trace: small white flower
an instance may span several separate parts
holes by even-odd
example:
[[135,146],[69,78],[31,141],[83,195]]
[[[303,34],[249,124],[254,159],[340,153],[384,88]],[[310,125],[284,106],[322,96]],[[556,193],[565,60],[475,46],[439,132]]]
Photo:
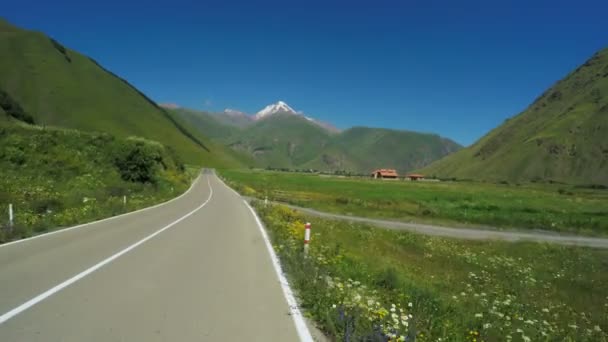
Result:
[[600,332],[603,330],[598,326],[600,325],[596,325],[595,324],[594,329],[596,332]]
[[408,305],[408,307],[411,307],[409,308],[413,307],[413,303],[411,302],[409,302]]
[[485,323],[483,326],[484,329],[487,329],[491,327],[492,326],[491,323]]
[[483,316],[483,314],[481,313],[476,313],[475,316],[477,318],[482,318]]

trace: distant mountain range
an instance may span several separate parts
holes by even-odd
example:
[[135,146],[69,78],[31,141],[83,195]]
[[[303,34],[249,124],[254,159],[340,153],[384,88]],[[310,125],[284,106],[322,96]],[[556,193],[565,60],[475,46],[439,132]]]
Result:
[[267,106],[252,116],[233,109],[227,109],[220,113],[211,113],[179,108],[169,110],[202,134],[237,151],[250,155],[258,166],[275,168],[308,169],[331,171],[343,170],[360,173],[367,173],[377,168],[394,168],[403,172],[424,166],[448,154],[458,150],[462,147],[451,140],[432,134],[376,128],[356,127],[342,132],[330,124],[314,119],[295,110],[285,102],[280,101]]
[[[241,111],[229,108],[220,113],[210,113],[216,115],[216,119],[220,122],[229,125],[243,127],[256,121],[270,117],[276,114],[288,114],[300,116],[313,123],[331,132],[338,133],[340,130],[331,124],[314,119],[305,115],[301,112],[296,111],[282,100],[267,106],[255,114],[251,115]],[[180,107],[175,104],[162,104],[160,105],[168,109],[176,109]]]
[[608,49],[603,49],[541,95],[524,111],[493,130],[471,146],[423,168],[420,172],[441,177],[450,177],[499,181],[552,181],[580,184],[608,184]]

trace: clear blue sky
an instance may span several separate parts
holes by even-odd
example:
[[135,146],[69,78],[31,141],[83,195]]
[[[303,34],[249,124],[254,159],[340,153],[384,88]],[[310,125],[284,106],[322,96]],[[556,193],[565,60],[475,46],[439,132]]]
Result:
[[122,76],[159,102],[174,102],[186,107],[220,111],[227,107],[254,112],[277,100],[284,100],[297,110],[344,128],[357,125],[397,128],[437,133],[467,145],[524,108],[547,88],[601,48],[608,46],[608,1],[506,1],[436,1],[432,0],[356,1],[161,1],[70,1],[22,0],[3,3],[1,15],[16,25],[45,32],[70,47],[93,57],[109,69]]

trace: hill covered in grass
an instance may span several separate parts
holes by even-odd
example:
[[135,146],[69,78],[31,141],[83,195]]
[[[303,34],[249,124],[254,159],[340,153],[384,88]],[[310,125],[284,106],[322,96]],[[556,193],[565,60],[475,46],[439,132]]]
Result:
[[[184,191],[190,185],[191,177],[181,159],[174,150],[159,143],[141,138],[118,138],[106,133],[88,133],[71,129],[64,129],[27,125],[6,116],[0,115],[0,208],[2,212],[0,222],[0,243],[28,236],[51,229],[115,215],[150,205],[173,197]],[[9,229],[6,212],[9,202],[15,206],[15,226]],[[127,203],[123,204],[123,196],[127,196]]]
[[524,111],[493,130],[471,146],[436,162],[421,170],[424,174],[447,178],[482,179],[494,181],[554,181],[579,184],[608,184],[608,49],[603,49],[542,94]]
[[[191,164],[220,167],[228,167],[240,165],[233,157],[224,155],[222,146],[215,145],[200,135],[195,135],[149,98],[122,78],[105,69],[94,60],[64,46],[59,42],[42,33],[19,29],[0,18],[0,50],[3,54],[0,58],[0,100],[8,98],[32,118],[28,121],[44,126],[49,125],[76,129],[93,132],[107,132],[119,137],[139,136],[158,141],[175,149],[186,162]],[[4,112],[9,114],[6,106],[2,106]]]
[[451,140],[432,134],[377,128],[357,127],[341,132],[335,132],[309,120],[304,116],[285,113],[279,113],[260,120],[250,120],[244,124],[241,119],[237,124],[231,124],[230,114],[215,114],[184,109],[175,109],[170,112],[179,117],[192,128],[220,143],[230,147],[234,150],[250,156],[255,165],[262,167],[294,169],[312,169],[326,171],[344,171],[358,173],[367,173],[377,168],[394,168],[404,172],[424,166],[450,153],[458,150],[462,147]]

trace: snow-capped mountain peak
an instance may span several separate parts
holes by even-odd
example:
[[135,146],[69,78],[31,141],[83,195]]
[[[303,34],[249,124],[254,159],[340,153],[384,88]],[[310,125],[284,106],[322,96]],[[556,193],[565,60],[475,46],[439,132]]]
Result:
[[298,114],[297,112],[286,103],[282,101],[278,101],[278,102],[267,106],[259,112],[255,114],[255,119],[261,119],[269,116],[275,114],[279,113]]

